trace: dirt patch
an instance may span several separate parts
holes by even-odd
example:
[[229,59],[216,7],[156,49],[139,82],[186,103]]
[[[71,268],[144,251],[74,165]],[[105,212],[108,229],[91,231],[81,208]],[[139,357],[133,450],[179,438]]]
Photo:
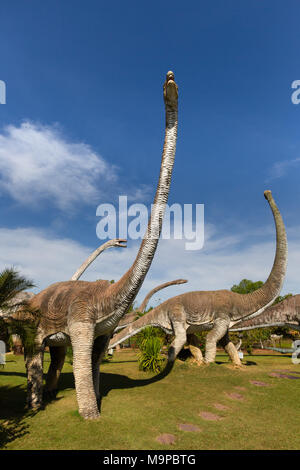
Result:
[[222,419],[224,419],[223,418],[219,416],[214,414],[214,413],[203,411],[204,412],[200,412],[199,415],[200,417],[206,420],[213,421],[218,421]]
[[178,428],[183,431],[194,432],[200,432],[202,431],[198,426],[191,424],[188,423],[184,424],[180,424],[179,423]]
[[235,400],[242,401],[244,400],[244,396],[238,393],[233,392],[231,393],[225,392],[225,395],[231,399]]
[[250,380],[250,383],[256,386],[260,386],[263,387],[271,385],[264,382],[260,381]]
[[216,409],[221,410],[223,411],[231,409],[227,406],[219,403],[215,403],[214,406]]
[[171,445],[175,443],[175,437],[174,435],[165,433],[166,434],[162,434],[156,438],[157,441],[162,444]]
[[281,378],[290,379],[300,379],[300,377],[298,376],[290,375],[277,372],[272,372],[268,375],[271,377]]
[[286,373],[291,374],[295,375],[293,374],[299,374],[300,376],[300,372],[299,371],[287,370],[289,369],[282,370],[278,369],[280,370],[273,370],[273,372]]

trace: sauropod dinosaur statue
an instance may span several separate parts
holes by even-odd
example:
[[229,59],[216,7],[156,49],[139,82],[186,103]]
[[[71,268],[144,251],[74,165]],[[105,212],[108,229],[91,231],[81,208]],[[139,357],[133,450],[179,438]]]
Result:
[[244,331],[258,328],[262,328],[276,326],[280,327],[285,326],[295,330],[300,331],[300,294],[290,296],[278,303],[269,307],[261,314],[253,318],[244,320],[237,323],[232,327],[230,329],[231,332]]
[[[49,345],[50,359],[50,365],[47,374],[46,378],[46,382],[44,390],[44,397],[53,398],[57,395],[57,386],[61,371],[63,367],[65,359],[67,349],[67,345],[58,346],[54,345]],[[85,271],[93,262],[97,257],[107,249],[113,247],[121,247],[123,248],[127,246],[126,244],[127,240],[123,239],[116,238],[108,241],[99,246],[96,250],[94,250],[76,271],[73,275],[70,280],[75,281],[79,280],[82,275]]]
[[[46,394],[53,396],[56,391],[54,387],[57,383],[61,370],[63,366],[66,353],[66,347],[61,347],[49,346],[51,361],[48,372],[46,382]],[[127,240],[117,238],[108,241],[102,244],[95,250],[89,256],[76,271],[73,275],[70,280],[75,281],[79,279],[87,268],[102,252],[111,247],[126,247]],[[0,309],[0,318],[13,318],[13,316],[20,308],[22,304],[26,304],[35,294],[30,291],[22,291],[13,297],[10,302],[10,308],[4,310]],[[12,334],[11,337],[13,348],[18,345],[20,347],[21,337],[17,334]],[[18,320],[22,319],[18,313]],[[26,311],[26,316],[29,314]]]
[[[116,238],[108,241],[100,245],[82,264],[76,271],[70,279],[70,280],[75,281],[79,279],[87,268],[102,252],[111,247],[126,247],[127,240],[123,239]],[[13,297],[10,302],[11,305],[9,311],[0,309],[0,317],[7,317],[13,313],[20,307],[22,303],[31,299],[35,294],[30,291],[22,291]]]
[[114,331],[115,332],[119,331],[120,329],[124,328],[137,319],[139,313],[144,313],[150,299],[154,294],[163,289],[170,286],[182,284],[187,283],[188,281],[184,279],[178,279],[176,280],[170,281],[159,285],[152,289],[146,296],[142,302],[139,307],[138,307],[132,311],[127,313],[121,320]]
[[[126,339],[134,335],[142,329],[150,325],[162,328],[166,333],[175,335],[175,339],[169,348],[168,363],[174,362],[177,355],[186,342],[187,334],[203,330],[210,330],[206,338],[205,363],[214,362],[216,354],[216,345],[219,341],[235,365],[240,366],[240,360],[235,347],[230,341],[228,332],[230,328],[243,318],[252,318],[258,315],[273,302],[280,291],[285,276],[287,260],[287,243],[284,223],[270,191],[265,191],[264,195],[268,202],[274,217],[276,229],[276,253],[274,263],[270,274],[267,280],[261,288],[249,294],[239,294],[228,290],[208,291],[197,291],[181,294],[164,302],[140,318],[116,335],[111,341],[109,347],[112,348]],[[196,355],[199,365],[204,362],[199,348],[194,348],[198,351],[192,353]]]
[[126,239],[122,239],[116,238],[106,242],[101,245],[87,258],[73,275],[70,280],[74,281],[79,280],[82,275],[85,271],[100,254],[107,249],[111,247],[127,247],[126,243],[127,241]]
[[[58,390],[57,386],[61,371],[63,367],[66,355],[67,345],[62,346],[49,346],[51,362],[48,370],[44,392],[44,397],[54,398],[56,395]],[[121,320],[114,331],[114,333],[125,327],[136,319],[138,314],[144,312],[151,297],[160,290],[173,285],[182,284],[187,282],[187,280],[182,279],[178,279],[160,285],[152,289],[146,296],[140,306],[136,309],[126,314]],[[93,252],[82,265],[72,277],[73,281],[75,276],[82,276],[83,268],[85,269],[89,266],[100,253],[100,248],[105,248],[111,246],[120,246],[125,247],[125,245],[119,242],[126,242],[126,240],[115,239],[103,245]]]
[[43,367],[43,349],[45,344],[59,346],[64,346],[70,339],[73,350],[73,369],[79,412],[85,419],[95,419],[99,417],[97,398],[99,394],[99,365],[108,345],[112,333],[133,302],[140,288],[149,269],[155,253],[162,227],[162,223],[169,192],[176,148],[178,113],[178,88],[174,80],[174,72],[168,71],[163,88],[166,118],[165,138],[162,156],[160,174],[154,201],[147,229],[134,263],[124,275],[114,284],[104,281],[89,282],[85,281],[74,281],[60,282],[53,284],[38,294],[29,301],[30,308],[38,310],[40,314],[35,341],[35,353],[26,357],[28,391],[27,398],[28,407],[39,408],[42,403]]

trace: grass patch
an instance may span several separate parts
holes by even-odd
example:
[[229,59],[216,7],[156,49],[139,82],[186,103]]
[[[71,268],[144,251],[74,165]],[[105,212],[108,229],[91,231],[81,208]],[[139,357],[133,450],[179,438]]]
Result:
[[[111,361],[101,366],[101,419],[94,421],[85,421],[78,414],[71,364],[65,364],[59,385],[58,397],[38,413],[30,413],[25,410],[26,390],[26,374],[22,356],[7,355],[7,364],[0,372],[0,447],[7,449],[149,449],[300,449],[299,426],[300,405],[299,400],[300,381],[268,376],[273,370],[282,369],[300,372],[299,366],[292,364],[290,356],[284,355],[253,355],[244,357],[244,363],[248,364],[244,370],[233,369],[225,355],[217,355],[217,363],[207,367],[199,367],[195,364],[176,362],[170,374],[160,380],[155,380],[156,374],[142,372],[138,368],[137,355],[133,350],[116,353]],[[155,438],[164,433],[175,435],[174,445],[159,444]],[[177,426],[187,423],[200,427],[201,432],[184,432]],[[220,421],[208,421],[199,416],[200,412],[208,412],[222,417]],[[264,388],[251,384],[250,380],[262,381],[270,385]],[[232,393],[243,395],[243,400],[235,400],[228,397]],[[49,366],[49,355],[45,356],[45,372]],[[215,403],[225,405],[225,409],[216,409]]]

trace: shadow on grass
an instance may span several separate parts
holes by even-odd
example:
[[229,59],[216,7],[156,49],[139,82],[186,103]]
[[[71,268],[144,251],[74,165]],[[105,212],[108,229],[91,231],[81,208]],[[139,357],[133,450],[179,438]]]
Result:
[[34,412],[30,412],[25,408],[26,394],[26,390],[20,385],[16,386],[1,386],[0,391],[0,418],[2,421],[0,425],[0,448],[4,448],[8,443],[23,436],[29,432],[29,427],[24,421],[25,417],[35,414]]

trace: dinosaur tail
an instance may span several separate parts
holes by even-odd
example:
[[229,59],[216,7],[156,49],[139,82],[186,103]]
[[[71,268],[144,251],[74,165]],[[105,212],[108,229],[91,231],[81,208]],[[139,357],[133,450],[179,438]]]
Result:
[[159,321],[159,315],[163,309],[163,304],[161,304],[132,323],[125,328],[119,333],[113,336],[109,344],[108,348],[110,349],[115,347],[119,344],[123,342],[136,334],[148,326],[152,326],[163,327]]

